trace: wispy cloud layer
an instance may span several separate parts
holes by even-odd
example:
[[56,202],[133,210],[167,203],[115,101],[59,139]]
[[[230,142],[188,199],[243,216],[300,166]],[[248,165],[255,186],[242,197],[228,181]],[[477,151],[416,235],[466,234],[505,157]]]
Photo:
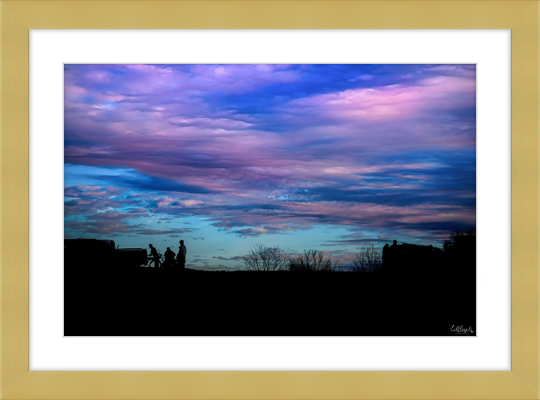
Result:
[[199,237],[196,226],[158,228],[159,219],[177,222],[193,216],[209,222],[217,234],[248,238],[279,234],[310,234],[315,226],[344,227],[353,234],[372,232],[371,237],[316,237],[316,244],[330,248],[378,242],[390,238],[427,243],[438,240],[455,228],[475,227],[476,197],[476,73],[474,65],[65,65],[65,161],[66,165],[65,218],[66,235],[75,236],[83,231],[94,235],[130,237],[153,235]]

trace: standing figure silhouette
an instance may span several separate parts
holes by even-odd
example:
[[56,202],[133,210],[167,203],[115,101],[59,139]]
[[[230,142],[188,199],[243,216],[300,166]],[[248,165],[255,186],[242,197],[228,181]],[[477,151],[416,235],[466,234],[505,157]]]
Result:
[[187,249],[186,248],[183,240],[180,240],[179,243],[180,244],[178,253],[177,257],[177,261],[180,269],[183,270],[185,269],[185,265]]

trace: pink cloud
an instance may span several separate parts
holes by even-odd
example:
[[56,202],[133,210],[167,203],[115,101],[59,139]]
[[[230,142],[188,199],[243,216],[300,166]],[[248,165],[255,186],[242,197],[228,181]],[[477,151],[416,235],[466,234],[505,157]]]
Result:
[[417,117],[421,114],[434,111],[458,109],[469,106],[474,106],[476,98],[476,80],[459,77],[441,76],[420,81],[413,86],[398,84],[377,88],[350,89],[342,92],[315,95],[305,98],[294,100],[287,105],[289,112],[296,116],[305,116],[305,114],[316,114],[333,119],[352,122],[357,121],[385,121],[402,119],[406,120]]

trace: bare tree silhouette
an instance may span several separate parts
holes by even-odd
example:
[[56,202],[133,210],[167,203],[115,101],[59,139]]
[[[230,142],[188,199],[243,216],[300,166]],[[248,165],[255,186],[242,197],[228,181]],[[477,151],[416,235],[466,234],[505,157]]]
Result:
[[258,243],[252,246],[248,255],[244,259],[245,269],[249,271],[276,271],[285,270],[288,265],[288,257],[283,252],[279,246],[268,246]]
[[334,263],[330,258],[326,258],[323,253],[312,249],[307,249],[309,250],[304,250],[304,254],[299,254],[301,255],[295,257],[291,257],[289,261],[289,270],[293,272],[299,272],[334,271],[340,267],[339,263]]
[[382,266],[382,260],[380,252],[373,246],[362,246],[359,253],[357,254],[356,258],[353,262],[354,266],[353,270],[360,272],[371,272],[379,270]]

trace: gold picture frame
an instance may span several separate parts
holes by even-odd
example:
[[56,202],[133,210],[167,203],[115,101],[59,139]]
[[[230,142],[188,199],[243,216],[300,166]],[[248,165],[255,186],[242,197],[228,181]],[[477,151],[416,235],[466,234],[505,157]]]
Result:
[[[107,1],[40,1],[0,0],[1,102],[0,170],[1,196],[0,264],[1,270],[1,346],[0,395],[2,399],[378,399],[539,399],[539,339],[539,238],[539,84],[540,0],[520,1],[406,1],[323,1],[311,0],[289,1],[226,0],[208,1]],[[129,372],[29,372],[29,29],[69,29],[177,29],[184,28],[285,29],[511,29],[512,59],[512,189],[512,305],[512,344],[511,371],[397,372]]]

